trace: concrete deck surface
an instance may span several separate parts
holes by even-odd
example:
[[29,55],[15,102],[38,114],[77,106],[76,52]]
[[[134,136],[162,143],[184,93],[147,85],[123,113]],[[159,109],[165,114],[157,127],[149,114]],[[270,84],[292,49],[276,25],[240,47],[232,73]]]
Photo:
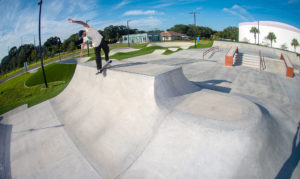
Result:
[[100,75],[96,75],[95,61],[78,64],[72,80],[66,89],[56,97],[33,107],[2,117],[1,126],[12,126],[10,149],[10,162],[12,178],[147,178],[287,178],[300,178],[299,158],[300,154],[298,125],[300,113],[300,86],[298,74],[292,80],[281,74],[258,70],[241,66],[224,67],[224,56],[227,51],[224,47],[221,51],[209,54],[206,59],[202,60],[202,50],[183,50],[170,55],[151,54],[120,61],[113,60],[111,66]]

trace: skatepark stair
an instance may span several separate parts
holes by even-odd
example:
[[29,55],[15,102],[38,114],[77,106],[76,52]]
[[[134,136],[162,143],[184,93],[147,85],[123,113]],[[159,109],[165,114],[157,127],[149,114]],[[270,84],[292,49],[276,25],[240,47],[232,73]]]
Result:
[[238,53],[235,57],[235,61],[234,65],[237,66],[243,66],[253,68],[259,69],[260,67],[260,60],[259,56],[251,55],[250,54]]

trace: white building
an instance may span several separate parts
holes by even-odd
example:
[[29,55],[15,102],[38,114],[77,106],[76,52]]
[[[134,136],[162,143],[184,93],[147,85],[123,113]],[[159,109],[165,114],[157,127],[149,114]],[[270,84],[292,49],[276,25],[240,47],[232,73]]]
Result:
[[[254,36],[254,34],[249,32],[252,27],[256,27],[261,32],[258,34],[256,34],[256,43],[258,43],[262,45],[266,45],[270,46],[270,42],[271,41],[266,38],[268,36],[269,32],[273,32],[277,38],[275,43],[273,40],[272,46],[276,48],[282,48],[282,45],[285,45],[289,51],[293,51],[294,53],[294,48],[295,47],[291,46],[292,39],[296,38],[300,44],[300,29],[297,28],[283,23],[271,21],[257,21],[255,22],[248,22],[240,23],[239,26],[239,40],[240,42],[244,42],[255,43]],[[300,47],[299,45],[296,49],[297,53],[300,53]]]

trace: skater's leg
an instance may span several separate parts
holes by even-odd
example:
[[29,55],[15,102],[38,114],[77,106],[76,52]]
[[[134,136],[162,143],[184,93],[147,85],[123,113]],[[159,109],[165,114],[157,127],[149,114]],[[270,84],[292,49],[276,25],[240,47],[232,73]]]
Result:
[[103,40],[102,41],[100,45],[104,52],[105,56],[105,60],[108,61],[109,59],[109,50],[110,52],[108,44]]
[[97,70],[100,70],[102,67],[101,52],[101,47],[99,46],[94,48],[96,58]]

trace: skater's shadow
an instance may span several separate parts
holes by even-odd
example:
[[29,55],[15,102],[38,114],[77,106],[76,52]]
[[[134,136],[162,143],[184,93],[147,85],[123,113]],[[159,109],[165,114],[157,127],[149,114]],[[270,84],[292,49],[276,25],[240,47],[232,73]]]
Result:
[[122,72],[122,68],[133,66],[145,64],[147,63],[141,62],[134,62],[132,63],[127,63],[114,65],[110,65],[105,68],[102,73],[104,78],[105,77],[107,76],[107,71],[108,69],[121,70]]
[[291,178],[293,173],[297,166],[299,162],[300,158],[300,143],[297,144],[298,134],[299,136],[300,121],[298,124],[297,130],[294,137],[293,141],[292,152],[291,154],[280,170],[276,177],[276,179]]

